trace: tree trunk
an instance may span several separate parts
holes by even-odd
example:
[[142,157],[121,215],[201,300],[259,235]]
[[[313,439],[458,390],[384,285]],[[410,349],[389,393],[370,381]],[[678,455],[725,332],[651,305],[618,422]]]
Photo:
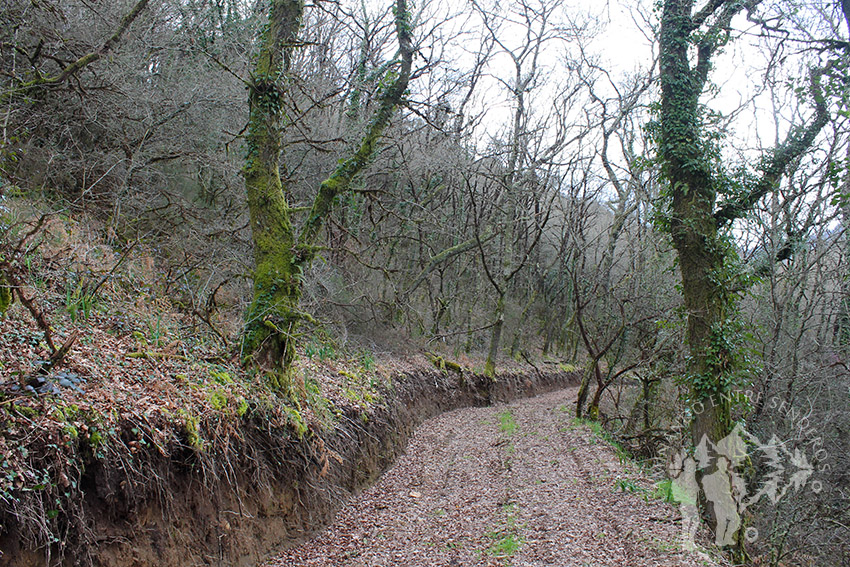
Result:
[[[842,279],[840,287],[841,291],[838,314],[836,318],[834,334],[838,346],[846,349],[850,343],[850,274],[846,274]],[[844,243],[842,252],[845,270],[850,264],[850,203],[844,203],[841,209],[841,221],[844,234]],[[850,171],[845,171],[845,177],[841,191],[843,195],[850,195]],[[850,146],[847,148],[847,159],[850,164]]]
[[280,175],[281,135],[284,117],[280,76],[285,84],[304,9],[303,0],[272,0],[267,25],[261,34],[253,81],[249,88],[250,113],[247,139],[248,153],[242,172],[245,179],[255,256],[254,297],[248,310],[243,343],[243,360],[254,364],[264,371],[273,386],[285,389],[289,387],[288,371],[295,356],[295,341],[299,322],[310,317],[298,309],[302,293],[302,275],[315,257],[319,232],[332,209],[335,198],[349,189],[353,179],[368,163],[386,126],[407,89],[412,65],[413,51],[406,0],[397,0],[394,12],[400,55],[398,66],[389,70],[379,94],[380,105],[359,145],[351,156],[341,161],[333,173],[321,183],[309,214],[298,233],[293,226],[293,211],[286,199],[287,192]]
[[[708,3],[700,11],[694,11],[694,0],[664,0],[661,20],[659,61],[661,88],[661,105],[658,140],[670,206],[669,228],[678,256],[687,321],[686,338],[689,354],[687,380],[690,387],[690,405],[693,410],[692,435],[694,445],[716,443],[732,432],[730,393],[735,385],[735,365],[734,314],[737,274],[730,261],[735,253],[732,245],[725,242],[719,230],[748,212],[763,197],[776,189],[788,166],[809,148],[829,117],[820,79],[830,66],[811,71],[810,81],[816,114],[806,127],[792,129],[783,142],[764,156],[759,165],[760,176],[743,191],[726,197],[718,206],[717,189],[728,184],[716,164],[720,151],[703,130],[699,100],[704,90],[713,57],[728,40],[732,18],[744,9],[753,9],[759,1],[748,4],[726,0]],[[743,554],[742,539],[738,532],[738,551]]]
[[262,36],[249,95],[250,112],[247,139],[248,154],[242,172],[245,182],[254,246],[255,271],[253,300],[248,310],[243,345],[243,356],[265,371],[275,386],[285,387],[285,371],[293,361],[295,352],[293,341],[301,290],[294,261],[295,233],[292,224],[292,213],[280,175],[281,136],[284,116],[281,106],[282,91],[277,78],[288,75],[289,56],[300,28],[303,6],[302,0],[274,0],[271,5],[267,26]]
[[577,396],[576,407],[576,418],[580,419],[585,416],[584,407],[588,397],[591,383],[596,376],[597,378],[599,361],[597,358],[591,358],[591,361],[582,378]]
[[603,388],[597,388],[591,401],[588,407],[586,415],[588,420],[595,421],[599,421],[600,413],[601,396],[604,390]]
[[708,143],[703,138],[698,105],[716,45],[709,43],[698,45],[698,58],[692,69],[689,57],[690,37],[694,24],[691,15],[693,2],[688,0],[665,0],[660,31],[661,54],[660,61],[662,91],[659,148],[670,189],[671,207],[670,230],[679,259],[687,323],[686,338],[690,353],[688,376],[691,388],[691,403],[697,407],[707,406],[714,409],[695,416],[692,430],[694,443],[698,444],[704,434],[714,443],[725,437],[730,419],[727,405],[710,402],[715,395],[724,394],[729,385],[729,352],[718,352],[714,347],[719,344],[722,351],[726,343],[721,340],[725,331],[725,312],[731,300],[724,287],[724,248],[718,236],[714,215],[716,192],[708,150]]
[[534,305],[537,295],[536,291],[529,294],[526,304],[520,316],[512,339],[510,353],[511,358],[516,359],[520,354],[523,333],[528,320],[529,314]]
[[496,360],[498,356],[504,321],[505,296],[502,292],[498,298],[495,313],[495,321],[491,332],[491,336],[487,359],[485,365],[485,375],[494,378],[496,373]]

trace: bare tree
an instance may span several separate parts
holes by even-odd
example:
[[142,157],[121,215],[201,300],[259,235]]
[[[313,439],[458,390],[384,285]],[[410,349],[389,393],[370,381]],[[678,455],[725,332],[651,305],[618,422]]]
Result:
[[[478,3],[472,4],[497,50],[494,56],[505,58],[510,63],[511,77],[496,77],[507,92],[512,109],[504,141],[496,146],[499,162],[488,160],[482,163],[499,164],[487,173],[490,194],[486,206],[488,212],[484,213],[485,201],[479,200],[476,205],[484,214],[479,216],[478,239],[494,229],[499,234],[495,251],[479,246],[483,270],[496,296],[485,372],[493,376],[503,333],[508,296],[517,286],[519,276],[532,258],[549,219],[554,192],[550,190],[554,163],[570,140],[570,130],[567,124],[568,103],[575,92],[568,83],[555,87],[555,102],[547,116],[535,112],[534,97],[545,83],[544,72],[550,44],[563,44],[576,36],[576,31],[559,22],[561,2],[522,2],[503,13],[489,9]],[[516,44],[511,36],[521,38]]]

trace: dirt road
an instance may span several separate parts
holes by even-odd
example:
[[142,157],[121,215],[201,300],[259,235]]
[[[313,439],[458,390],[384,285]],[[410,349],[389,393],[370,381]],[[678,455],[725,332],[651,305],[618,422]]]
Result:
[[704,555],[681,552],[677,509],[652,498],[653,484],[627,461],[620,460],[611,447],[572,419],[575,388],[503,405],[456,410],[425,422],[415,433],[404,456],[373,486],[342,508],[334,524],[311,540],[272,560],[267,567],[314,566],[615,566],[619,567],[715,565]]

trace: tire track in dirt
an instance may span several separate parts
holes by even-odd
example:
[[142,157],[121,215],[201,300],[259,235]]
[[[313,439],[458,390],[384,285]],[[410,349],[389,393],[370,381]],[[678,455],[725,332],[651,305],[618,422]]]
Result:
[[673,522],[677,512],[670,506],[618,490],[618,481],[650,490],[651,482],[619,461],[613,449],[595,438],[586,427],[573,424],[572,413],[575,388],[487,408],[469,408],[449,412],[424,423],[414,434],[405,454],[377,483],[344,506],[333,524],[313,539],[288,550],[267,563],[267,567],[314,566],[534,566],[661,566],[678,567],[705,565],[704,558],[685,553],[677,546],[678,528]]
[[[528,564],[579,564],[605,564],[638,565],[631,535],[618,518],[608,511],[612,503],[623,497],[612,491],[617,467],[605,452],[599,452],[584,428],[574,426],[571,418],[573,406],[571,397],[560,404],[535,404],[523,405],[518,408],[519,432],[526,431],[518,443],[518,453],[531,456],[530,465],[518,478],[533,482],[522,498],[523,503],[537,511],[539,531],[546,541],[552,542],[549,546],[529,545],[518,555],[517,560],[526,559]],[[539,513],[547,510],[560,510],[559,522],[549,526],[539,524]],[[555,486],[542,499],[538,485]],[[554,466],[541,469],[539,465],[547,462]],[[551,504],[559,500],[563,501],[563,507]],[[579,545],[564,545],[564,542],[574,542]],[[594,546],[582,542],[593,541]]]

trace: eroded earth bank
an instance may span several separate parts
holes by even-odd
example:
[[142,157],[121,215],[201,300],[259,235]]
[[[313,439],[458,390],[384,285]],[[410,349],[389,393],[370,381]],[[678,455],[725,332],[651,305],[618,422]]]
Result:
[[[69,565],[186,567],[206,565],[255,566],[277,549],[298,543],[324,527],[348,498],[371,484],[401,455],[414,428],[427,419],[456,408],[490,405],[574,385],[576,374],[562,371],[536,372],[530,369],[504,372],[495,380],[461,368],[437,370],[430,362],[412,362],[374,379],[381,383],[356,402],[335,396],[331,378],[321,378],[333,400],[323,401],[337,413],[325,426],[308,417],[306,422],[291,419],[292,409],[271,400],[248,400],[231,412],[230,394],[215,390],[228,403],[225,409],[194,407],[196,419],[169,400],[171,381],[160,381],[159,404],[142,403],[152,397],[144,387],[128,390],[125,379],[115,391],[129,392],[120,412],[113,412],[95,422],[81,408],[94,405],[89,392],[108,392],[108,378],[91,379],[83,391],[66,393],[75,404],[59,412],[48,399],[17,397],[17,402],[31,401],[33,408],[15,406],[23,435],[32,430],[40,434],[14,441],[27,449],[29,461],[48,462],[59,480],[10,500],[0,515],[0,567],[31,567]],[[218,399],[205,394],[209,377],[200,377],[196,388],[200,405]],[[75,410],[73,426],[90,434],[68,435],[68,412]],[[112,432],[109,441],[95,445],[92,431]],[[178,374],[173,383],[195,382]],[[134,364],[144,366],[147,360],[131,359]],[[337,378],[351,375],[349,371],[339,371]],[[49,506],[59,507],[50,515]]]

